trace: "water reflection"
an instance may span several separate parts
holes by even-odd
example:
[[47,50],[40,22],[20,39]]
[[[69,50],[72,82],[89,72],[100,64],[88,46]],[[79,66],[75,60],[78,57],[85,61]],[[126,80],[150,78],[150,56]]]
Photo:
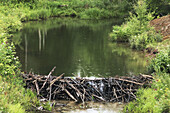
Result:
[[133,51],[126,46],[126,44],[120,44],[112,43],[108,41],[108,33],[111,32],[112,26],[120,23],[115,20],[107,20],[93,21],[87,20],[65,19],[57,19],[53,20],[39,22],[32,22],[25,24],[23,30],[17,34],[14,40],[15,43],[18,44],[17,49],[17,54],[19,57],[22,64],[22,69],[27,72],[31,70],[36,73],[43,74],[48,74],[51,69],[56,65],[56,69],[53,75],[59,75],[63,73],[69,76],[73,75],[78,76],[100,76],[98,77],[119,75],[134,74],[141,73],[145,71],[145,64],[146,66],[144,55],[138,53],[140,52]]

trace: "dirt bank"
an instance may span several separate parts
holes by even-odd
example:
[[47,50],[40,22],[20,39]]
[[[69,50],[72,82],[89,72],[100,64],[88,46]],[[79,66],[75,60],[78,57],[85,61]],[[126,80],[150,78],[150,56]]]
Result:
[[164,16],[160,18],[152,20],[150,23],[151,26],[155,27],[155,29],[157,32],[161,32],[161,33],[163,36],[163,40],[168,39],[170,39],[170,15],[166,15],[168,16]]

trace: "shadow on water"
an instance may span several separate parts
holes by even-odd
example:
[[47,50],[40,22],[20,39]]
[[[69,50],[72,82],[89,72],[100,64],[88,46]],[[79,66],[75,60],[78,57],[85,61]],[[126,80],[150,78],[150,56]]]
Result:
[[56,66],[56,69],[53,75],[59,75],[65,72],[65,75],[72,76],[72,73],[77,76],[89,76],[106,77],[118,75],[136,74],[144,72],[146,64],[145,60],[144,55],[130,49],[127,44],[121,44],[113,43],[108,40],[108,33],[112,31],[112,26],[115,25],[121,24],[121,21],[117,20],[100,20],[96,21],[88,20],[80,20],[68,18],[61,18],[59,19],[52,19],[47,21],[35,22],[30,22],[25,24],[22,31],[16,34],[14,41],[17,46],[17,54],[19,57],[22,64],[22,70],[27,72],[32,71],[39,74],[48,74],[53,67]]

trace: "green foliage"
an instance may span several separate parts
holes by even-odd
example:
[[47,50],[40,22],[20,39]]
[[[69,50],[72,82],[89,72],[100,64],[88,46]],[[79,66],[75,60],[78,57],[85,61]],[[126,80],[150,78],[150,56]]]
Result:
[[11,77],[21,72],[19,70],[20,64],[17,57],[15,57],[15,54],[14,49],[15,49],[13,45],[10,45],[10,43],[8,43],[7,39],[1,39],[0,42],[1,43],[0,48],[0,54],[1,52],[0,57],[0,74],[1,76],[5,76],[9,75]]
[[157,34],[152,27],[149,26],[149,21],[153,19],[152,13],[148,13],[147,8],[146,2],[141,0],[139,0],[137,4],[134,7],[135,14],[130,13],[130,17],[128,18],[127,19],[126,23],[120,26],[114,26],[113,29],[112,33],[109,35],[111,36],[113,41],[116,41],[129,42],[132,48],[140,49],[144,49],[148,44],[156,42],[161,40],[161,35]]
[[151,112],[156,113],[160,113],[160,109],[158,109],[157,105],[156,107],[157,102],[155,98],[157,94],[153,89],[149,88],[147,89],[142,89],[138,90],[138,91],[137,95],[139,96],[140,94],[140,98],[136,98],[138,99],[136,101],[137,105],[133,104],[136,102],[130,102],[128,106],[125,107],[125,111],[128,110],[128,112],[132,112],[135,113],[133,112],[142,113]]
[[[17,112],[22,113],[26,111],[24,110],[31,106],[31,104],[36,103],[36,102],[32,100],[36,100],[35,94],[34,96],[31,96],[29,92],[30,91],[25,90],[23,82],[20,76],[19,76],[21,72],[20,71],[20,64],[18,58],[17,56],[16,58],[15,48],[13,44],[9,39],[12,35],[11,33],[15,32],[21,29],[22,25],[20,20],[19,17],[21,13],[19,11],[17,14],[18,9],[9,9],[9,7],[1,6],[0,4],[0,9],[3,9],[1,13],[0,11],[0,27],[1,25],[0,32],[0,112],[10,112],[12,113]],[[13,11],[8,11],[11,10]]]
[[14,47],[12,44],[8,43],[6,38],[4,38],[0,37],[0,44],[1,42],[0,49],[0,88],[0,99],[1,101],[0,106],[0,111],[7,112],[7,111],[11,112],[15,112],[17,111],[21,113],[23,113],[24,109],[28,107],[30,103],[29,102],[31,99],[29,95],[27,95],[26,91],[23,87],[22,85],[23,85],[22,81],[18,75],[20,74],[20,68],[19,70],[20,64],[17,57],[15,57]]
[[[12,14],[5,12],[3,13],[5,14],[1,13],[0,14],[0,25],[2,26],[1,29],[2,30],[8,32],[15,32],[21,29],[21,23],[18,18],[19,17],[15,16]],[[3,6],[2,9],[4,8]],[[1,5],[0,7],[1,9]]]
[[168,10],[169,8],[167,7],[170,7],[169,0],[146,0],[146,1],[148,5],[148,9],[151,11],[153,11],[157,13],[157,14],[161,14],[165,15],[169,13]]
[[[2,2],[4,6],[9,7],[16,10],[11,13],[15,13],[17,16],[19,11],[20,12],[19,16],[20,20],[25,21],[43,19],[45,19],[52,16],[76,16],[85,19],[93,19],[110,18],[114,17],[123,16],[127,15],[127,11],[130,10],[131,10],[132,6],[131,4],[133,0],[129,1],[131,2],[126,1],[112,0],[82,0],[72,0],[68,1],[58,0],[51,1],[47,0],[30,0],[32,1],[24,0],[20,0],[22,1],[17,0],[7,1],[9,0],[4,0],[0,2]],[[7,7],[7,12],[11,12]],[[18,9],[22,9],[23,10],[18,10]],[[17,8],[18,11],[16,11]]]
[[99,19],[102,13],[102,11],[98,8],[90,8],[88,9],[87,9],[83,12],[80,14],[80,17],[84,19],[89,19],[94,18],[95,19]]
[[132,48],[136,48],[142,50],[146,48],[147,46],[148,45],[152,43],[153,43],[157,42],[162,41],[162,36],[159,34],[155,32],[150,30],[151,31],[144,32],[140,34],[133,36],[131,36],[131,38],[129,40],[131,47]]
[[125,105],[124,112],[142,113],[146,113],[147,112],[152,113],[156,113],[169,112],[170,108],[170,95],[168,95],[170,92],[169,88],[170,86],[169,79],[170,81],[170,75],[165,73],[160,73],[157,75],[155,75],[155,77],[153,81],[151,83],[151,88],[143,89],[138,90],[137,95],[137,100],[129,103],[126,107]]
[[157,54],[156,57],[151,60],[151,62],[148,67],[148,70],[150,73],[155,72],[161,72],[170,73],[170,47],[169,49],[161,51],[159,51],[161,52]]
[[50,102],[47,102],[42,105],[43,107],[44,108],[50,111],[52,110],[52,107]]
[[[14,84],[13,82],[9,82],[12,78],[8,77],[10,76],[4,77],[0,76],[0,102],[1,100],[0,106],[1,106],[0,108],[0,112],[9,112],[11,113],[19,111],[18,112],[20,113],[24,113],[26,108],[27,110],[31,105],[33,103],[37,103],[35,102],[36,98],[34,94],[33,94],[34,96],[29,95],[32,93],[26,93],[31,91],[26,91],[23,87],[21,83],[20,81],[20,83],[16,83]],[[17,81],[19,81],[17,77],[14,79]],[[34,100],[34,102],[30,102],[33,100]],[[13,79],[12,81],[14,81]]]
[[[7,38],[3,37],[6,35],[1,35],[0,38],[0,102],[0,112],[17,112],[21,113],[25,112],[25,109],[29,107],[31,104],[31,100],[35,99],[36,98],[34,94],[34,96],[30,96],[31,93],[27,93],[23,86],[24,85],[22,80],[19,76],[20,72],[20,65],[19,61],[17,57],[15,57],[15,53],[14,51],[15,47],[10,43],[8,42]],[[33,103],[35,103],[34,101]]]

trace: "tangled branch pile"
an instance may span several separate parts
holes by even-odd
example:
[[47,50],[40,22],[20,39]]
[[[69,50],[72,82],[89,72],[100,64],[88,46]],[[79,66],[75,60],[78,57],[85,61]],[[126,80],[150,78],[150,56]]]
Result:
[[145,87],[149,82],[149,81],[153,79],[152,76],[148,75],[144,75],[140,74],[139,76],[114,78],[78,78],[64,77],[64,74],[61,75],[57,77],[58,76],[51,76],[51,74],[54,70],[56,68],[52,68],[54,69],[50,72],[48,76],[44,76],[29,74],[22,74],[23,77],[26,82],[26,87],[31,89],[36,92],[38,97],[42,99],[55,100],[73,100],[77,102],[92,101],[100,101],[121,102],[128,102],[134,99],[136,99],[135,93],[139,87]]

